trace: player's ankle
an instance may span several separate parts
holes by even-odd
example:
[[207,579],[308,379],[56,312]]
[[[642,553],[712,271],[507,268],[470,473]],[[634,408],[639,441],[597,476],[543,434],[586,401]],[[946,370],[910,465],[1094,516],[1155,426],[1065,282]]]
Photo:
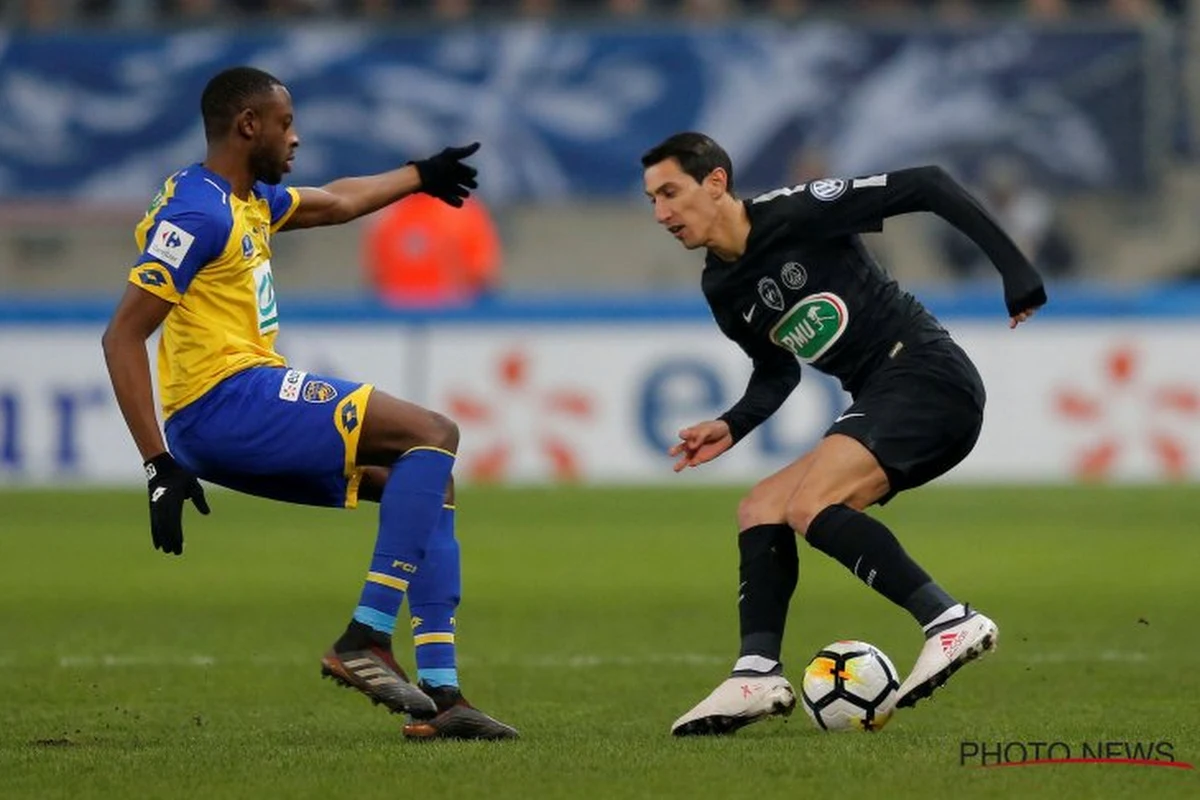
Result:
[[343,634],[335,643],[333,648],[335,652],[349,652],[376,647],[391,652],[391,635],[374,629],[367,625],[356,620],[351,620]]

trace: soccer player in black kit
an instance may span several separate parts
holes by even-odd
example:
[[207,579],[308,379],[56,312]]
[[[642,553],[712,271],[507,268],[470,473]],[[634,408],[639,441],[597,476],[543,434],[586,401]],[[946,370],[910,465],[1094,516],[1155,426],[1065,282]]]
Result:
[[1011,328],[1028,319],[1047,300],[1041,277],[983,207],[941,168],[928,166],[850,179],[823,179],[741,200],[735,196],[729,155],[707,135],[680,132],[643,155],[645,189],[654,206],[655,218],[687,249],[707,248],[702,288],[719,328],[751,357],[754,366],[744,396],[719,418],[685,427],[671,450],[677,472],[704,464],[728,450],[780,407],[801,379],[801,362],[837,378],[854,400],[813,449],[754,486],[738,506],[740,565],[739,607],[741,650],[730,677],[671,727],[675,735],[726,734],[767,716],[790,714],[797,700],[779,662],[788,605],[799,577],[796,535],[849,568],[859,579],[911,614],[924,631],[925,644],[898,694],[897,706],[910,706],[929,695],[963,665],[994,648],[999,630],[992,620],[946,593],[904,550],[889,529],[863,510],[943,475],[971,452],[980,432],[986,393],[974,365],[935,318],[883,271],[866,250],[858,234],[881,230],[883,218],[920,211],[936,213],[976,242],[1000,271]]

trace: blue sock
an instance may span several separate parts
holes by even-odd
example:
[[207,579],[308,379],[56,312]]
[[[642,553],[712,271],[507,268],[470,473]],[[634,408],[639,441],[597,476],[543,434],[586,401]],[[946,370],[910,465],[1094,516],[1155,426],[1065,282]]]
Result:
[[409,598],[415,654],[419,680],[431,686],[458,686],[455,640],[455,613],[461,597],[461,566],[459,545],[455,537],[455,507],[447,504],[443,510],[437,527],[426,548],[425,559],[421,562],[418,575],[413,581],[409,590]]
[[369,572],[353,619],[380,634],[391,637],[404,595],[417,571],[442,514],[445,494],[454,462],[453,454],[437,448],[419,447],[406,452],[392,467],[381,497],[378,534]]

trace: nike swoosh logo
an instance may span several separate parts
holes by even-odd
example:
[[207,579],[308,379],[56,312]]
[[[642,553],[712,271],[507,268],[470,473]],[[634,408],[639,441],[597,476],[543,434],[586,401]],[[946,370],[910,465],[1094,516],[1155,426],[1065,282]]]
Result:
[[742,315],[745,322],[747,323],[751,322],[757,307],[757,304],[755,303]]
[[865,413],[857,412],[849,413],[843,414],[836,418],[834,422],[837,423],[845,420],[856,417],[865,417]]

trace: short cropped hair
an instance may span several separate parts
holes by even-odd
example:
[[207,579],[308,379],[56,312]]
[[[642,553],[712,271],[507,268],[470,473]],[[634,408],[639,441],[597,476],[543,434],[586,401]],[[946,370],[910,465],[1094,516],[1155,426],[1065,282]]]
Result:
[[283,86],[282,82],[267,72],[248,66],[239,66],[224,70],[210,79],[201,96],[201,111],[207,140],[211,142],[224,136],[234,118],[243,110],[254,105],[261,96],[270,92],[277,86]]
[[695,132],[681,132],[673,135],[649,150],[642,157],[641,162],[644,169],[674,157],[684,172],[700,183],[714,170],[719,167],[723,169],[727,176],[727,189],[730,194],[734,194],[734,182],[732,162],[727,152],[709,136]]

